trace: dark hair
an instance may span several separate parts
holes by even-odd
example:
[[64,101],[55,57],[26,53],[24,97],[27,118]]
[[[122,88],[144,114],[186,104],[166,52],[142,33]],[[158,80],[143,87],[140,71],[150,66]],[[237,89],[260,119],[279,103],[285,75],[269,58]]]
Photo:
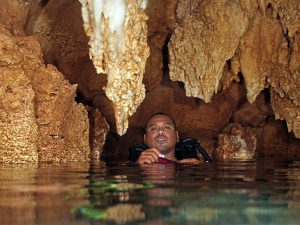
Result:
[[165,113],[161,112],[158,112],[154,114],[149,117],[147,121],[146,127],[144,129],[144,133],[146,133],[146,131],[149,121],[154,117],[158,115],[162,115],[166,116],[170,118],[175,128],[176,131],[177,129],[176,124],[174,119],[172,117]]

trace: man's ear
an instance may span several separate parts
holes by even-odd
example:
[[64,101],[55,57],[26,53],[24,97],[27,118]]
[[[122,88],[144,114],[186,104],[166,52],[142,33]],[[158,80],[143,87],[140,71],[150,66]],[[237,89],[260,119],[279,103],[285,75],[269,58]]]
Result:
[[144,142],[146,145],[146,135],[144,133]]
[[179,136],[178,131],[176,131],[176,136],[178,142],[179,140]]

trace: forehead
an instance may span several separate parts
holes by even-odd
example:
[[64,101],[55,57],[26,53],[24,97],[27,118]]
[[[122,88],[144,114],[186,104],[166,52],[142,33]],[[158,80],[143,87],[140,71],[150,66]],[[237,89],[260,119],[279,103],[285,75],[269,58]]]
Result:
[[165,115],[155,115],[157,116],[153,116],[149,121],[148,120],[147,127],[154,125],[158,123],[165,123],[172,124],[174,126],[172,119]]

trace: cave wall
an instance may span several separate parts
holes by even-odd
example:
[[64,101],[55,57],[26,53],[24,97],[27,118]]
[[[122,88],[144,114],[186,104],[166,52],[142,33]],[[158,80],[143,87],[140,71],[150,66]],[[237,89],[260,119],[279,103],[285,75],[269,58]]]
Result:
[[90,159],[91,155],[89,134],[90,130],[88,117],[88,113],[84,105],[76,103],[75,100],[77,85],[71,85],[61,72],[59,72],[55,66],[44,62],[40,42],[33,36],[28,36],[25,31],[27,14],[30,6],[29,2],[15,1],[3,1],[3,6],[0,12],[0,55],[1,60],[0,71],[1,120],[0,127],[1,134],[0,141],[0,162],[11,162],[18,163],[44,161],[58,162],[65,161],[86,161]]
[[[116,134],[113,109],[111,102],[107,100],[103,90],[106,84],[106,76],[96,74],[88,55],[88,40],[81,25],[83,19],[73,14],[80,14],[80,4],[76,1],[65,0],[60,2],[50,1],[45,5],[32,11],[31,21],[26,30],[38,37],[40,41],[48,44],[44,49],[45,57],[53,60],[71,83],[78,83],[78,92],[84,102],[99,109],[110,125],[110,131],[106,142],[104,155],[112,155],[126,158],[128,146],[143,141],[143,129],[149,116],[159,110],[168,113],[174,117],[178,124],[179,131],[182,137],[196,137],[208,151],[212,154],[218,146],[218,136],[231,123],[238,123],[253,130],[253,134],[257,139],[257,149],[264,154],[271,155],[282,151],[287,154],[288,146],[298,146],[297,141],[292,133],[288,135],[285,123],[274,119],[279,118],[278,111],[273,112],[274,106],[271,81],[266,81],[272,74],[270,69],[267,79],[264,64],[279,64],[275,70],[281,67],[281,63],[286,55],[286,62],[289,54],[297,50],[283,48],[290,41],[296,40],[294,36],[286,37],[285,27],[293,30],[293,35],[297,35],[297,15],[293,9],[300,7],[295,3],[264,1],[177,1],[173,0],[165,1],[148,1],[146,12],[149,18],[147,22],[148,28],[148,43],[150,47],[150,55],[147,61],[143,81],[146,88],[146,96],[134,115],[129,118],[129,128],[126,134],[120,137]],[[35,18],[47,17],[52,22],[40,27]],[[270,132],[281,137],[274,146],[270,140],[273,136],[266,135]],[[277,32],[274,39],[272,35],[266,35],[272,32]],[[285,15],[292,15],[288,23]],[[293,59],[294,70],[298,61]],[[46,35],[47,29],[51,30],[50,35]],[[276,75],[272,82],[276,84]],[[275,61],[270,61],[272,54]],[[195,85],[190,90],[189,85]],[[282,15],[279,19],[277,14]],[[261,50],[262,46],[267,46]]]
[[[154,113],[160,111],[170,114],[176,120],[180,136],[197,138],[210,154],[220,159],[233,158],[244,158],[261,155],[287,157],[299,157],[299,102],[299,71],[300,67],[299,38],[299,3],[295,1],[255,0],[216,1],[150,0],[145,11],[148,17],[148,42],[150,53],[146,65],[143,80],[146,90],[145,98],[136,111],[129,119],[129,127],[126,134],[122,136],[117,135],[113,106],[111,102],[106,96],[103,89],[108,82],[105,74],[98,75],[89,56],[89,39],[84,32],[80,1],[75,0],[25,1],[4,1],[11,10],[1,12],[3,16],[12,20],[2,20],[1,31],[11,36],[34,36],[40,46],[39,65],[50,64],[55,66],[43,66],[48,70],[64,76],[74,86],[65,86],[61,90],[72,89],[69,100],[74,98],[76,90],[76,100],[90,107],[92,111],[97,109],[109,123],[99,122],[94,128],[103,127],[95,133],[101,134],[98,138],[102,144],[93,144],[101,148],[105,139],[103,158],[114,156],[126,160],[129,146],[143,141],[143,129],[149,116]],[[28,96],[22,98],[31,99],[27,109],[36,108],[35,98],[27,91]],[[82,116],[80,120],[74,118],[73,123],[87,124],[86,112],[82,109]],[[239,146],[243,146],[243,154],[239,153]],[[90,145],[95,137],[91,135],[89,141]],[[31,138],[27,137],[27,142],[31,144]],[[89,115],[99,115],[90,111]],[[110,129],[106,138],[108,124]],[[36,123],[33,117],[31,124]],[[40,132],[37,127],[34,132]],[[7,12],[14,12],[8,16]],[[40,150],[36,148],[33,153]],[[235,150],[228,153],[229,149]]]

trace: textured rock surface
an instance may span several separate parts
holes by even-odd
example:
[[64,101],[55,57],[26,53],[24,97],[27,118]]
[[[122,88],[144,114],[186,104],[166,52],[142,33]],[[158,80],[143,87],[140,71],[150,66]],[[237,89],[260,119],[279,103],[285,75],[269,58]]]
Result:
[[[218,91],[219,83],[222,76],[222,85],[226,87],[229,81],[238,79],[237,75],[240,71],[244,78],[247,90],[247,96],[250,103],[254,102],[256,98],[263,89],[270,87],[286,101],[292,101],[295,109],[299,104],[300,87],[299,74],[300,61],[299,50],[299,31],[300,27],[299,2],[273,1],[241,1],[228,2],[222,1],[179,1],[177,9],[177,15],[179,19],[179,24],[176,28],[169,45],[170,57],[170,75],[173,80],[184,81],[187,95],[198,97],[207,102],[211,100],[213,93]],[[277,116],[288,120],[290,130],[295,130],[295,136],[300,137],[297,130],[298,122],[293,124],[288,116],[278,112],[274,107]],[[229,70],[226,74],[226,61],[231,63]]]
[[145,11],[149,18],[147,22],[148,28],[148,44],[150,48],[150,54],[146,64],[145,72],[144,76],[143,81],[148,92],[153,89],[160,84],[164,76],[164,71],[167,70],[167,44],[170,36],[173,31],[176,22],[175,15],[176,4],[177,4],[176,0],[149,0],[147,7]]
[[268,102],[264,99],[266,98],[264,94],[260,94],[257,98],[255,102],[251,104],[251,103],[247,102],[240,107],[233,115],[233,121],[240,124],[245,127],[247,126],[256,127],[261,127],[265,126],[268,117],[274,116],[274,113],[271,107],[271,105],[269,101]]
[[[88,120],[86,111],[83,105],[75,103],[75,98],[76,86],[70,84],[56,68],[51,65],[45,66],[42,57],[41,49],[39,44],[34,37],[24,37],[25,32],[14,32],[24,30],[24,17],[22,23],[13,23],[6,25],[0,24],[1,30],[7,30],[0,37],[0,51],[1,59],[0,63],[1,117],[1,146],[0,157],[1,161],[11,162],[40,161],[69,161],[88,160],[90,150],[89,145]],[[3,18],[12,12],[23,12],[18,15],[21,16],[26,14],[26,4],[21,2],[17,3],[14,7],[8,8],[6,12],[1,11],[0,17]],[[21,10],[24,7],[25,12]],[[20,35],[18,38],[14,35]]]
[[263,155],[268,157],[271,156],[283,157],[283,156],[287,157],[288,155],[288,151],[286,151],[288,147],[289,139],[286,125],[279,120],[270,119],[267,124],[263,127],[262,140],[263,140],[262,145],[262,149]]
[[[59,1],[48,1],[47,4],[41,5],[31,4],[33,5],[28,13],[28,22],[26,25],[26,33],[36,36],[42,48],[43,56],[47,64],[56,64],[58,68],[70,82],[72,84],[77,84],[77,96],[79,100],[86,104],[90,103],[101,110],[101,113],[111,124],[114,123],[114,115],[112,103],[106,96],[103,88],[107,83],[107,76],[100,76],[97,74],[93,64],[89,57],[88,38],[85,33],[83,26],[83,22],[81,14],[81,3],[77,0],[63,0]],[[116,126],[111,126],[112,130]]]
[[299,104],[300,86],[299,67],[300,69],[299,46],[299,34],[294,31],[299,29],[299,7],[299,3],[293,2],[288,3],[281,1],[266,1],[270,3],[265,7],[264,14],[258,12],[251,27],[245,35],[241,42],[240,53],[241,70],[245,79],[247,90],[247,95],[250,102],[253,102],[260,91],[267,87],[271,89],[272,106],[275,112],[276,118],[286,119],[290,131],[294,131],[295,135],[299,138],[299,119],[294,115],[284,113],[282,109],[289,104],[289,111],[297,112],[297,108]]
[[128,117],[132,115],[145,97],[145,88],[142,83],[146,60],[149,54],[149,49],[147,43],[147,28],[146,23],[147,17],[142,9],[143,1],[131,0],[124,2],[120,1],[118,5],[118,11],[109,10],[112,3],[107,2],[102,5],[96,6],[93,1],[89,1],[81,0],[82,6],[82,14],[84,22],[84,27],[87,34],[90,38],[90,55],[93,62],[98,73],[104,73],[108,74],[105,92],[108,97],[113,103],[116,122],[117,131],[121,136],[125,133],[128,127]]
[[[32,88],[31,80],[27,76],[19,64],[24,60],[21,54],[14,54],[14,47],[18,47],[15,42],[22,46],[22,42],[18,39],[14,40],[13,35],[19,36],[25,34],[23,29],[24,23],[25,12],[22,8],[26,5],[13,1],[3,1],[3,6],[0,10],[0,95],[0,162],[12,162],[16,163],[35,162],[38,160],[38,128],[35,116],[34,100],[35,94]],[[19,15],[20,17],[12,16],[14,15]]]
[[[9,145],[2,150],[0,154],[5,154],[5,149],[11,149],[9,158],[16,157],[23,148],[14,145],[22,144],[27,147],[28,155],[24,156],[31,160],[36,160],[37,156],[29,152],[34,152],[38,149],[38,161],[62,161],[87,160],[89,152],[88,124],[87,113],[83,105],[77,105],[74,100],[75,96],[76,86],[71,86],[57,70],[52,66],[45,67],[42,61],[41,56],[40,48],[37,42],[32,38],[15,38],[1,35],[1,77],[5,86],[0,86],[7,94],[0,97],[6,101],[7,106],[2,106],[2,114],[12,115],[14,107],[17,114],[5,122],[7,123],[2,123],[4,127],[12,129],[8,134],[3,136],[8,138],[7,142]],[[31,146],[26,146],[28,135],[32,141],[30,141]],[[20,123],[20,121],[29,121],[26,123]]]
[[172,37],[169,45],[170,61],[170,75],[172,80],[177,80],[185,82],[186,96],[192,96],[202,98],[205,102],[210,102],[213,94],[217,92],[219,84],[223,71],[224,66],[229,59],[234,55],[240,39],[247,29],[249,21],[237,1],[197,1],[184,18],[181,25],[177,26]]
[[[149,117],[156,112],[162,111],[174,117],[177,125],[180,129],[181,133],[185,133],[197,129],[202,129],[216,131],[220,131],[227,124],[231,114],[231,105],[226,101],[222,95],[216,96],[215,101],[210,104],[203,104],[203,102],[198,102],[194,99],[185,97],[183,89],[175,85],[171,86],[160,85],[150,93],[146,97],[144,101],[139,108],[136,114],[131,119],[130,121],[133,127],[145,127]],[[145,108],[152,109],[147,111]]]
[[230,124],[224,129],[223,133],[219,135],[219,145],[214,153],[214,158],[221,160],[247,160],[252,159],[255,153],[257,140],[251,129],[242,127],[240,124]]
[[9,40],[13,38],[0,34],[0,54],[1,58],[0,65],[0,140],[0,162],[12,162],[16,163],[31,162],[36,162],[38,159],[38,131],[37,122],[35,117],[34,100],[35,94],[32,88],[32,85],[30,80],[22,69],[18,68],[18,64],[23,60],[15,54],[15,60],[11,60],[7,52],[14,53],[10,48],[10,46],[16,44]]
[[[103,89],[107,84],[107,76],[98,76],[89,55],[88,39],[82,26],[81,5],[78,0],[42,1],[12,1],[4,0],[0,11],[2,25],[0,28],[1,34],[9,36],[25,36],[24,27],[26,27],[26,34],[34,35],[38,38],[46,63],[55,65],[72,84],[77,84],[77,100],[98,109],[110,125],[110,130],[105,147],[106,153],[115,157],[126,156],[128,145],[143,142],[143,127],[151,114],[160,111],[169,113],[176,119],[181,137],[195,137],[212,155],[218,144],[218,135],[229,123],[237,122],[244,126],[250,127],[257,137],[257,153],[270,156],[291,154],[296,157],[299,144],[294,135],[299,138],[299,64],[300,60],[299,1],[255,0],[212,1],[188,0],[150,0],[145,11],[148,17],[148,42],[151,54],[147,62],[143,81],[147,90],[145,99],[138,108],[136,113],[129,118],[130,124],[127,134],[119,138],[115,129],[114,110],[111,101],[107,98]],[[185,71],[185,89],[188,83],[197,91],[212,102],[206,103],[198,98],[186,97],[182,82],[173,82],[169,80],[168,66],[169,58],[174,71]],[[169,38],[170,52],[174,53],[174,60],[167,55]],[[26,14],[24,9],[30,6],[30,10]],[[32,90],[35,87],[29,78]],[[92,117],[90,115],[90,124],[94,123]],[[275,122],[274,117],[281,120]],[[101,151],[96,150],[95,156]],[[273,137],[277,140],[272,142]],[[182,34],[177,33],[181,30]]]
[[91,149],[90,156],[89,158],[93,160],[99,160],[102,153],[103,146],[105,142],[106,136],[109,130],[109,126],[106,121],[103,117],[98,109],[90,108],[88,110],[89,114],[89,118],[90,124],[89,122],[90,128],[89,132],[90,138],[90,145]]
[[295,105],[291,99],[284,97],[279,97],[281,96],[277,93],[273,91],[271,97],[272,102],[272,106],[275,110],[275,115],[277,119],[284,119],[286,120],[289,132],[293,131],[296,137],[300,137],[300,107],[299,105]]

